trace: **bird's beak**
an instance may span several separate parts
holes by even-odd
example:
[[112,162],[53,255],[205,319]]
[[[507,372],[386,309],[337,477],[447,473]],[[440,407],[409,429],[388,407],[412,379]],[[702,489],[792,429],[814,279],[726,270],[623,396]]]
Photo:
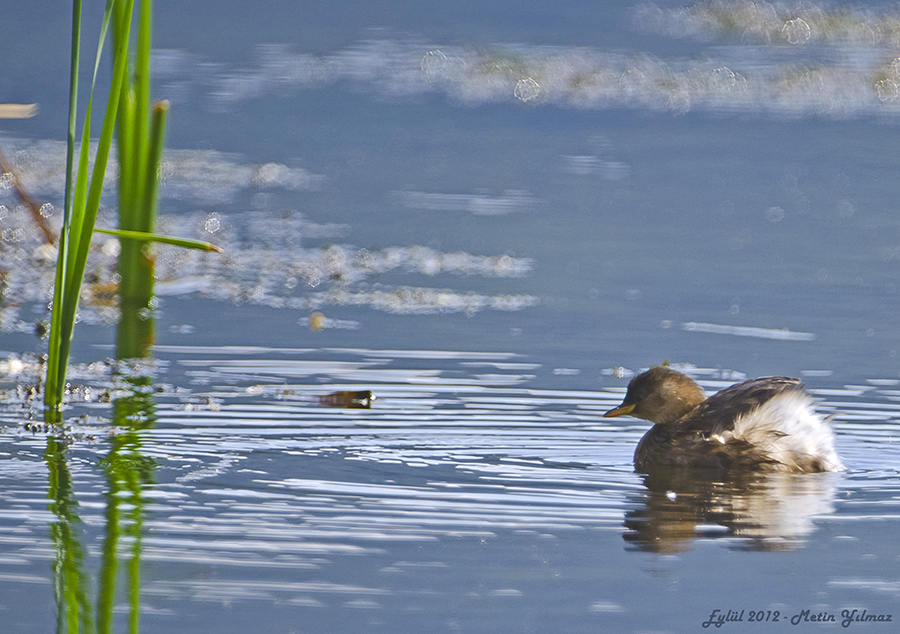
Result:
[[603,414],[603,417],[616,417],[630,414],[634,410],[635,406],[633,403],[629,405],[621,405]]

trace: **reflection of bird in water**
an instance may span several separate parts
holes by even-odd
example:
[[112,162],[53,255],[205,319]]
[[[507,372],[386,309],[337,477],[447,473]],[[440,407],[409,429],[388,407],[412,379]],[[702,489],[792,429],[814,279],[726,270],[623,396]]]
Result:
[[815,528],[815,518],[833,513],[836,482],[834,474],[819,474],[800,477],[788,473],[731,472],[714,478],[698,470],[662,467],[643,477],[646,490],[636,495],[634,507],[626,512],[624,538],[630,547],[652,552],[673,553],[689,551],[696,540],[725,540],[729,547],[743,550],[786,551],[798,547]]
[[753,379],[727,388],[707,399],[701,387],[686,375],[666,367],[655,366],[631,380],[621,405],[605,413],[605,417],[632,415],[655,423],[638,444],[634,457],[636,469],[643,472],[666,467],[709,468],[723,470],[750,470],[806,473],[843,470],[843,466],[834,449],[834,436],[829,424],[814,412],[811,396],[804,392],[798,379],[779,377]]

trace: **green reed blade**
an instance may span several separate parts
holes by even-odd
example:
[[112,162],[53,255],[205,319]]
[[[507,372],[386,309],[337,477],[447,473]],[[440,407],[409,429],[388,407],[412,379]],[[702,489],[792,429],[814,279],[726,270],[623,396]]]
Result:
[[[141,2],[133,68],[122,88],[122,94],[119,105],[118,148],[120,171],[118,184],[119,194],[119,221],[122,228],[136,230],[149,230],[153,228],[143,224],[143,197],[148,181],[156,178],[156,172],[149,169],[149,147],[150,75],[152,12],[152,2],[145,0]],[[124,28],[131,15],[120,10],[113,24],[114,39],[118,38],[116,32]]]
[[139,196],[145,191],[147,181],[157,181],[157,171],[148,169],[151,161],[148,136],[149,132],[151,55],[152,0],[141,0],[136,47],[133,89],[136,109],[133,136],[133,184],[135,194]]
[[[58,422],[78,305],[113,139],[117,135],[120,172],[118,186],[120,232],[107,232],[125,238],[119,260],[120,286],[120,308],[135,317],[138,329],[127,326],[125,317],[120,322],[117,341],[130,341],[128,346],[117,345],[117,352],[134,351],[125,356],[145,356],[153,340],[153,322],[145,318],[144,312],[151,304],[153,293],[153,255],[142,242],[159,242],[187,248],[217,251],[217,247],[203,242],[155,235],[158,181],[168,103],[154,104],[152,121],[149,117],[152,1],[141,1],[136,46],[136,57],[133,77],[129,68],[129,46],[134,0],[107,0],[97,50],[82,133],[77,169],[74,164],[74,153],[82,0],[73,0],[73,27],[64,226],[60,238],[51,322],[45,401],[45,415],[49,422]],[[113,52],[113,73],[92,171],[89,163],[93,98],[102,51],[110,26]]]
[[57,308],[62,305],[65,277],[65,263],[67,255],[68,241],[66,237],[66,228],[70,223],[74,174],[74,155],[77,113],[78,79],[80,60],[81,0],[73,0],[71,57],[70,64],[70,84],[68,114],[66,166],[66,178],[64,200],[64,211],[63,228],[60,234],[58,246],[58,258],[55,279],[49,340],[49,349],[45,396],[45,404],[49,407],[58,405],[57,388],[60,360],[61,328],[61,311]]
[[[67,251],[65,264],[67,273],[64,288],[61,321],[60,362],[56,387],[58,394],[56,405],[61,402],[76,313],[94,225],[98,211],[115,124],[119,96],[127,69],[127,57],[128,35],[127,30],[116,43],[112,84],[108,97],[92,172],[83,209],[73,209],[72,224],[69,233],[71,251]],[[85,145],[89,144],[89,126],[85,121],[85,134],[82,138],[82,161],[79,166],[80,176],[84,169],[86,152]],[[117,0],[109,0],[101,36],[105,39],[105,28],[109,20],[109,14]],[[76,187],[76,200],[83,195],[84,187]],[[102,47],[98,45],[98,59],[95,65],[95,79]],[[134,0],[124,0],[130,12]],[[84,181],[79,178],[78,186]],[[90,114],[91,107],[90,102],[88,108]]]
[[[120,117],[128,117],[128,128],[120,119],[119,132],[120,144],[118,153],[120,166],[118,221],[121,230],[154,234],[157,209],[158,167],[161,156],[168,105],[168,101],[153,105],[152,121],[150,117],[150,97],[152,6],[151,0],[141,0],[133,69],[123,90],[123,100],[120,105]],[[120,318],[117,330],[116,358],[132,358],[148,356],[155,337],[155,327],[152,316],[153,287],[155,260],[145,241],[124,240],[118,257]]]
[[221,248],[215,245],[206,242],[160,235],[140,231],[122,230],[95,228],[95,232],[143,242],[152,242],[171,245],[196,250],[215,252],[224,252]]
[[142,214],[143,218],[142,227],[144,231],[153,232],[155,228],[158,204],[159,174],[159,169],[162,159],[166,125],[169,107],[169,100],[158,101],[153,106],[153,114],[150,132],[149,144],[146,153],[146,161],[144,165],[144,186],[142,190],[143,196]]
[[81,0],[74,0],[73,4],[72,27],[69,104],[67,135],[67,162],[64,205],[64,224],[67,224],[72,197],[75,138],[77,123],[78,76],[80,64]]
[[[112,86],[109,94],[92,175],[88,186],[87,176],[93,94],[108,26],[113,12],[123,0],[107,0],[97,51],[81,143],[78,171],[73,187],[74,126],[77,91],[78,58],[80,50],[80,28],[81,0],[73,0],[73,43],[70,81],[76,86],[70,88],[69,125],[67,156],[67,189],[72,190],[67,195],[63,228],[61,232],[51,325],[51,334],[48,361],[45,406],[49,412],[58,412],[62,399],[75,319],[91,237],[98,210],[115,123],[118,101],[127,68],[128,28],[120,34],[115,50]],[[127,16],[131,14],[134,0],[124,0]],[[57,422],[55,414],[49,414],[53,422]]]
[[[114,68],[112,82],[102,126],[82,223],[82,229],[79,233],[75,253],[75,258],[70,270],[80,278],[85,270],[88,253],[90,248],[91,236],[98,211],[116,120],[117,108],[122,86],[126,78],[127,68],[128,31],[119,38],[114,56]],[[130,13],[134,0],[124,0]]]

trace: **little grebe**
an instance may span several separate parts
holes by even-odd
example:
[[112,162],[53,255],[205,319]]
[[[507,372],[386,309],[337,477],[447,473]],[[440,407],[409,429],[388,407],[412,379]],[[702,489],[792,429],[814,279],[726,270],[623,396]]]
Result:
[[707,399],[702,388],[689,377],[667,367],[655,366],[631,380],[622,404],[605,413],[604,417],[631,415],[655,423],[638,444],[634,457],[636,470],[646,472],[656,467],[692,467],[722,469],[749,469],[798,473],[838,471],[844,468],[834,449],[834,435],[828,422],[815,413],[811,397],[803,389],[799,379],[780,377],[758,378],[728,387]]

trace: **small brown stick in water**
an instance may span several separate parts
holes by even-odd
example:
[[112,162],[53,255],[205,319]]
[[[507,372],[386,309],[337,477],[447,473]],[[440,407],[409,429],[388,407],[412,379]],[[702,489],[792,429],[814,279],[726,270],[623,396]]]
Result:
[[0,150],[0,173],[7,175],[10,183],[15,190],[18,198],[29,211],[35,223],[43,234],[45,243],[53,245],[56,241],[56,237],[47,220],[41,213],[41,207],[23,186],[14,166],[8,161]]

